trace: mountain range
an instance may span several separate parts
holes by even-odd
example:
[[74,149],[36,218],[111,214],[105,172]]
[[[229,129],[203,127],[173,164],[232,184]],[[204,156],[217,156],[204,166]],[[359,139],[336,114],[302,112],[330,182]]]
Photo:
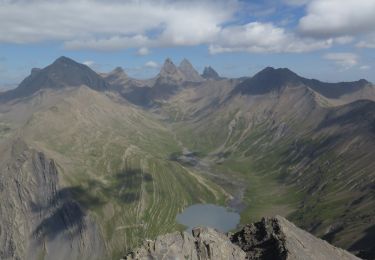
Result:
[[[14,89],[0,93],[0,163],[1,167],[0,190],[0,259],[119,259],[129,250],[140,245],[142,240],[184,228],[175,221],[176,215],[189,205],[197,203],[210,203],[231,206],[241,214],[241,224],[256,220],[263,216],[283,215],[300,227],[335,245],[346,249],[364,259],[375,259],[375,216],[375,86],[364,79],[353,82],[328,83],[302,77],[286,68],[266,68],[253,76],[233,79],[222,77],[211,67],[206,67],[200,75],[186,58],[177,66],[167,58],[158,75],[148,80],[130,78],[120,66],[109,73],[99,73],[66,57],[61,57],[44,69],[32,69],[31,74]],[[189,157],[194,163],[186,164],[181,158]]]

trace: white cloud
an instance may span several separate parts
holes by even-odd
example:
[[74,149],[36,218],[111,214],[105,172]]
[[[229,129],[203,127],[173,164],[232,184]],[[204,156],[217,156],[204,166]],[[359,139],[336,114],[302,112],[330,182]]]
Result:
[[354,37],[350,36],[343,36],[341,37],[337,37],[333,39],[335,43],[342,44],[348,44],[354,41]]
[[356,44],[356,47],[361,48],[375,48],[375,33],[374,33],[370,35],[366,37],[365,37]]
[[145,63],[145,67],[148,68],[156,69],[157,68],[160,66],[157,62],[153,61],[149,61]]
[[367,65],[363,65],[359,67],[361,70],[367,70],[371,69],[371,66]]
[[[347,44],[353,42],[353,35],[359,31],[375,30],[375,0],[283,0],[284,3],[291,5],[307,5],[307,15],[300,20],[298,28],[302,35],[271,23],[263,22],[254,22],[246,24],[236,24],[239,20],[236,14],[241,13],[246,6],[251,4],[242,2],[238,0],[208,0],[204,1],[192,0],[130,0],[126,1],[114,0],[58,0],[50,1],[46,0],[10,1],[0,0],[0,42],[17,43],[27,43],[47,41],[60,41],[66,49],[72,50],[87,49],[106,51],[122,50],[136,47],[138,55],[148,55],[151,48],[182,46],[208,45],[210,53],[235,52],[269,52],[273,53],[288,52],[299,53],[328,48],[335,44]],[[369,47],[371,42],[365,41],[357,44],[361,47]]]
[[305,5],[306,4],[310,2],[312,0],[283,0],[284,3],[288,5],[297,6]]
[[355,54],[353,53],[342,52],[344,53],[328,53],[323,57],[326,59],[334,62],[335,64],[344,69],[348,69],[352,67],[357,65],[359,57]]
[[360,41],[356,46],[360,48],[375,48],[375,42],[364,41]]
[[334,37],[358,35],[375,31],[375,0],[370,0],[312,0],[307,7],[307,15],[300,19],[299,25],[299,29],[303,34],[315,37]]
[[112,45],[116,49],[132,46],[142,47],[138,41],[143,41],[149,31],[158,31],[163,42],[171,44],[184,45],[200,44],[208,40],[219,29],[221,24],[230,19],[235,11],[236,0],[226,1],[222,0],[196,1],[182,1],[162,0],[154,1],[150,0],[140,1],[136,0],[122,1],[111,0],[107,1],[101,0],[77,0],[57,1],[36,0],[32,1],[0,1],[0,42],[21,43],[26,43],[50,40],[59,40],[66,41],[65,46],[71,49],[78,49],[83,47],[108,50]]
[[285,29],[275,26],[271,23],[265,23],[253,22],[242,26],[233,26],[225,28],[220,32],[216,42],[209,46],[210,53],[214,54],[216,53],[240,51],[255,52],[296,52],[294,53],[311,51],[324,48],[329,48],[332,44],[332,40],[317,40],[305,38],[301,38],[290,32],[287,32]]
[[106,38],[101,38],[79,39],[67,41],[63,44],[66,49],[76,50],[83,49],[89,49],[105,51],[119,50],[128,48],[132,48],[144,45],[151,45],[151,40],[147,36],[141,35],[137,35],[129,37],[127,36],[120,36],[113,36]]
[[145,56],[149,54],[150,54],[150,50],[148,48],[144,47],[143,47],[139,49],[138,48],[137,54],[141,56]]

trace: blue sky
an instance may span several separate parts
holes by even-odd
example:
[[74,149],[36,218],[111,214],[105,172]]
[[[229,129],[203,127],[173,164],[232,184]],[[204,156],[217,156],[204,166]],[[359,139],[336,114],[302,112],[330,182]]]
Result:
[[182,0],[106,0],[51,0],[0,0],[0,88],[15,86],[28,75],[32,67],[44,67],[63,55],[87,64],[97,71],[106,72],[118,66],[123,67],[130,76],[138,78],[148,78],[157,74],[163,61],[169,56],[176,64],[186,57],[201,72],[206,65],[212,65],[221,75],[229,77],[250,76],[267,66],[287,67],[303,76],[328,81],[348,81],[365,78],[375,83],[375,0],[255,0],[251,1],[229,0],[186,1]]

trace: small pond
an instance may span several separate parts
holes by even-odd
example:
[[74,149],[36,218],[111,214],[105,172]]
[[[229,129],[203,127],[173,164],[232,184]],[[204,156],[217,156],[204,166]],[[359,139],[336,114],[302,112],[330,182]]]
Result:
[[186,208],[181,214],[178,214],[176,218],[178,223],[187,226],[187,231],[191,231],[191,229],[198,226],[202,226],[214,228],[222,232],[227,232],[236,228],[239,223],[240,219],[240,215],[237,213],[227,208],[211,204],[196,204]]

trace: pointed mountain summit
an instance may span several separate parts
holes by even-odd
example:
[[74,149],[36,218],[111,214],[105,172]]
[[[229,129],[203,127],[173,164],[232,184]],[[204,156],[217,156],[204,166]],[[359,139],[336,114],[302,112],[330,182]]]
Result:
[[162,67],[158,76],[158,80],[162,80],[162,82],[169,83],[170,83],[170,81],[176,82],[183,81],[185,78],[183,74],[176,66],[172,61],[171,59],[167,58],[164,63]]
[[56,60],[50,65],[42,69],[33,69],[28,77],[22,81],[16,89],[9,91],[3,94],[0,99],[10,99],[28,96],[42,89],[56,89],[66,87],[80,86],[85,85],[92,89],[99,91],[103,91],[109,89],[109,85],[103,78],[90,68],[88,66],[79,63],[69,58],[62,56]]
[[171,59],[169,58],[167,58],[164,62],[163,66],[161,67],[160,74],[162,76],[166,76],[173,75],[177,73],[178,73],[178,69]]
[[195,69],[192,65],[187,59],[183,59],[178,68],[183,75],[185,76],[185,80],[187,81],[198,82],[202,81],[203,79]]
[[204,68],[203,72],[202,77],[206,79],[211,79],[216,80],[220,79],[220,77],[218,73],[210,66],[208,66]]
[[126,76],[127,78],[127,75],[123,68],[121,67],[116,67],[112,72],[111,70],[110,74],[115,74],[123,76]]
[[252,77],[244,81],[236,87],[234,91],[243,94],[248,94],[259,95],[268,93],[274,91],[280,91],[288,85],[292,85],[303,84],[303,79],[295,73],[290,70],[286,68],[280,68],[276,69],[272,67],[267,67]]
[[112,85],[114,86],[118,86],[127,83],[129,80],[129,78],[124,69],[120,67],[116,67],[115,69],[106,74],[104,74],[102,75],[104,79]]
[[171,59],[167,58],[164,63],[159,74],[157,76],[151,92],[150,96],[157,99],[163,99],[175,93],[175,92],[181,85],[185,81],[185,77],[183,73],[179,70],[171,60]]

